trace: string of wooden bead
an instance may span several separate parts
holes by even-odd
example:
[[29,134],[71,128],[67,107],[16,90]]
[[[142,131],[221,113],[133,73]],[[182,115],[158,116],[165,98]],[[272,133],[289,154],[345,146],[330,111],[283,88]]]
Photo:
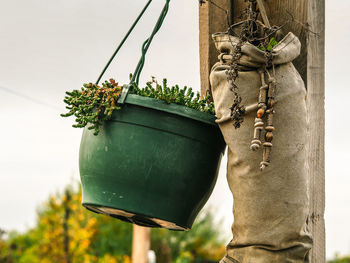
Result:
[[259,91],[258,106],[257,116],[255,120],[254,131],[254,135],[253,139],[251,143],[250,149],[254,151],[258,150],[262,144],[261,140],[261,136],[264,128],[263,116],[264,117],[266,109],[267,109],[267,102],[268,86],[265,82],[265,75],[263,70],[259,68],[258,72],[260,76],[261,82],[262,84]]
[[[274,107],[275,101],[276,79],[272,77],[267,69],[260,68],[258,71],[261,81],[261,86],[259,90],[258,105],[257,115],[255,119],[253,141],[252,139],[250,149],[253,151],[257,151],[263,145],[263,159],[260,165],[260,170],[262,171],[270,165],[271,159],[271,153],[273,145],[272,143],[273,137],[273,132],[275,129],[273,123]],[[266,130],[263,143],[261,139],[264,128]],[[268,79],[268,83],[266,83],[265,78],[265,74]],[[265,127],[264,119],[266,119],[266,125]],[[274,75],[274,67],[273,69],[273,77]]]
[[273,137],[273,132],[275,129],[273,123],[274,108],[275,100],[276,80],[273,76],[272,78],[267,70],[266,72],[268,76],[268,98],[266,114],[267,114],[267,124],[265,128],[266,133],[265,134],[265,141],[263,144],[264,149],[263,154],[263,160],[260,165],[260,170],[263,171],[270,164],[271,160],[271,153],[273,145],[272,143]]

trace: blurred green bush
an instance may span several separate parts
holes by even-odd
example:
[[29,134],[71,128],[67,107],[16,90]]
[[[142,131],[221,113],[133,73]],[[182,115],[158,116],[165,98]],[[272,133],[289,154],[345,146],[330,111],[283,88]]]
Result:
[[[103,215],[92,213],[81,206],[81,188],[75,188],[67,187],[63,192],[52,196],[37,210],[37,222],[34,228],[30,229],[24,233],[14,231],[7,233],[0,231],[0,263],[122,263],[131,263],[132,225]],[[214,217],[212,213],[207,213],[201,215],[194,225],[192,230],[188,232],[177,232],[164,229],[152,229],[151,240],[151,249],[155,251],[157,258],[157,263],[189,263],[218,261],[225,254],[225,246],[218,227],[214,225]]]

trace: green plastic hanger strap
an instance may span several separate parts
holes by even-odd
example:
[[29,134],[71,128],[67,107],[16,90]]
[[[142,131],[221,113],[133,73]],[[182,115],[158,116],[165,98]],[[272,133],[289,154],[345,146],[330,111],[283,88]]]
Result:
[[142,48],[142,54],[134,73],[130,81],[130,84],[123,87],[123,90],[121,96],[118,101],[119,104],[124,104],[126,98],[130,89],[133,85],[135,82],[138,86],[141,72],[144,66],[145,61],[145,57],[151,43],[155,35],[159,30],[161,27],[168,12],[170,0],[166,0],[166,3],[164,7],[152,32],[150,37],[143,43]]
[[161,27],[168,12],[170,0],[166,0],[166,3],[161,13],[150,37],[143,43],[142,48],[142,55],[140,60],[135,71],[131,80],[131,83],[136,82],[137,85],[139,82],[139,78],[144,65],[145,60],[145,56],[152,41],[155,35],[159,30]]
[[[166,0],[165,6],[163,8],[155,26],[149,38],[143,43],[141,52],[142,54],[137,66],[131,79],[129,85],[125,85],[122,93],[117,103],[124,104],[125,100],[130,89],[135,82],[138,86],[140,75],[144,66],[145,61],[145,57],[151,43],[155,35],[161,27],[168,12],[170,0]],[[127,33],[106,65],[96,82],[98,84],[102,77],[121,48],[145,12],[152,1],[153,0],[149,0]]]

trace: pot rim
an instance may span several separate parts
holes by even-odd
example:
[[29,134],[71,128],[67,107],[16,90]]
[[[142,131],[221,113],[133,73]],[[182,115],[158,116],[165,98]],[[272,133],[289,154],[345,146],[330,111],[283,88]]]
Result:
[[[174,103],[169,103],[169,104],[164,101],[158,99],[147,97],[142,96],[134,94],[128,94],[125,103],[128,104],[135,105],[156,110],[165,112],[177,115],[188,118],[218,127],[215,121],[216,120],[216,116],[209,113],[199,111],[188,107],[183,105],[179,105]],[[114,120],[113,116],[111,120]]]

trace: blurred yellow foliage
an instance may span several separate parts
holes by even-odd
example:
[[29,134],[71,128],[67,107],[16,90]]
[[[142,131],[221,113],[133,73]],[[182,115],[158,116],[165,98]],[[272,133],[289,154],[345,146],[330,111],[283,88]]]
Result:
[[[6,239],[2,238],[3,232],[0,237],[0,263],[131,263],[132,225],[110,217],[90,212],[81,205],[81,189],[75,190],[68,187],[64,192],[50,197],[38,211],[37,225],[23,234],[13,233]],[[216,228],[213,223],[211,214],[207,214],[198,219],[190,232],[176,232],[163,229],[152,229],[151,249],[155,251],[158,263],[191,263],[198,259],[218,261],[225,252],[225,247],[222,241],[218,236]]]

